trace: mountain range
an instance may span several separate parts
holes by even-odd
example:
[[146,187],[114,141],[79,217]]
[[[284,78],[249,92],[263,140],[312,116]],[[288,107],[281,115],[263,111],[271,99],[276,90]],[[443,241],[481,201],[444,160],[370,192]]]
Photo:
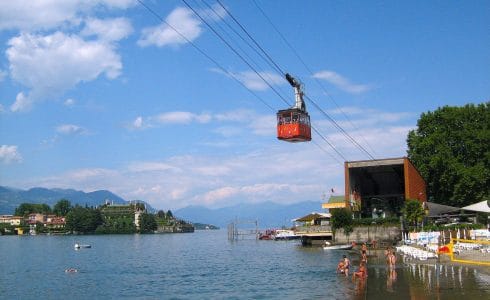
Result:
[[[8,187],[0,186],[0,214],[13,214],[18,206],[22,203],[26,203],[47,204],[52,207],[61,199],[66,199],[70,201],[72,205],[90,206],[94,207],[103,204],[107,200],[115,204],[124,204],[129,202],[109,191],[105,190],[101,190],[85,193],[87,192],[79,191],[72,189],[50,189],[39,187],[37,187],[26,190],[17,189]],[[155,211],[152,207],[145,203],[150,211]],[[141,203],[145,201],[137,201]]]
[[[173,215],[184,220],[195,223],[211,224],[223,228],[228,224],[236,220],[241,221],[257,221],[259,228],[263,229],[268,228],[290,227],[292,224],[291,220],[305,215],[314,211],[321,212],[321,202],[317,201],[307,201],[298,203],[285,205],[271,202],[267,202],[248,204],[244,203],[222,208],[212,209],[201,206],[189,206],[173,211]],[[86,192],[70,189],[50,189],[39,187],[24,190],[0,186],[0,214],[13,214],[18,206],[22,203],[45,203],[52,207],[61,199],[68,199],[73,205],[90,206],[95,206],[103,204],[107,200],[115,204],[124,204],[130,202],[107,190],[100,190],[86,193]],[[156,210],[143,201],[137,201],[145,203],[148,210],[152,212],[156,212]]]
[[288,227],[292,227],[292,219],[304,216],[312,212],[322,212],[321,202],[310,201],[306,201],[287,205],[268,202],[249,204],[244,203],[228,207],[216,209],[211,209],[200,206],[189,206],[175,211],[174,215],[182,219],[200,223],[211,224],[218,226],[222,228],[227,226],[228,224],[237,220],[243,222],[257,221],[260,229]]

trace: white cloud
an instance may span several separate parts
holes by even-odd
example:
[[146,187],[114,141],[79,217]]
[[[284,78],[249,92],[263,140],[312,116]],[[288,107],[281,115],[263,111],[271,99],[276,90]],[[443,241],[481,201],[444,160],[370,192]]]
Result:
[[6,112],[5,111],[4,107],[1,103],[0,105],[0,113]]
[[65,135],[80,135],[85,134],[88,132],[84,128],[77,125],[69,124],[64,124],[57,127],[56,128],[56,132]]
[[352,82],[347,78],[333,71],[325,70],[316,73],[312,76],[315,78],[324,80],[332,84],[338,88],[349,93],[354,94],[361,94],[373,88],[369,85],[363,84],[356,84]]
[[22,161],[22,157],[21,155],[18,151],[17,146],[11,145],[1,145],[0,148],[0,161],[3,163],[8,164],[12,162],[20,162]]
[[[7,57],[10,64],[10,72],[12,79],[31,89],[28,96],[20,93],[16,102],[23,103],[30,102],[61,93],[81,82],[94,80],[102,74],[111,79],[118,77],[121,72],[122,66],[121,59],[111,44],[95,41],[86,41],[75,35],[67,35],[61,32],[57,32],[47,36],[24,33],[8,41]],[[16,108],[21,106],[17,103]]]
[[[150,46],[154,45],[160,47],[168,45],[176,45],[185,44],[189,41],[193,41],[202,33],[201,23],[194,15],[192,11],[186,8],[181,7],[177,7],[165,19],[166,23],[163,23],[157,26],[145,28],[142,31],[141,37],[138,41],[138,45],[142,47]],[[181,35],[185,37],[184,39]]]
[[111,9],[125,9],[138,3],[134,0],[81,0],[59,1],[42,1],[20,0],[14,1],[3,1],[0,7],[0,31],[6,29],[35,30],[43,30],[52,29],[64,25],[76,25],[80,23],[81,15],[90,13],[95,9],[102,6]]
[[0,82],[4,80],[7,75],[7,72],[3,70],[0,70]]
[[140,116],[138,116],[131,124],[130,128],[135,129],[142,129],[144,125],[143,122],[143,118]]
[[75,99],[69,98],[70,99],[66,99],[63,104],[64,105],[68,107],[70,107],[74,105],[75,105],[76,102]]
[[85,36],[89,36],[96,35],[100,40],[112,42],[113,41],[118,41],[125,38],[133,32],[133,29],[129,20],[125,18],[106,19],[105,20],[90,18],[85,23],[85,27],[82,31],[81,34]]
[[128,166],[128,170],[132,172],[163,172],[171,170],[174,171],[179,171],[179,169],[171,165],[171,164],[159,162],[138,162],[136,163],[132,163]]
[[151,118],[159,123],[166,124],[188,124],[194,121],[201,123],[207,123],[211,120],[211,116],[208,113],[196,114],[190,112],[174,111],[176,112],[168,112],[160,114]]
[[17,94],[16,99],[12,105],[10,107],[11,111],[14,112],[23,112],[27,111],[31,108],[33,103],[32,99],[28,96],[27,96],[22,92],[21,92]]
[[249,89],[255,91],[264,91],[270,88],[269,85],[273,86],[276,85],[287,84],[286,80],[281,76],[275,73],[265,71],[256,73],[254,71],[232,72],[224,72],[218,69],[212,68],[211,71],[225,75],[228,77],[232,77],[241,82]]

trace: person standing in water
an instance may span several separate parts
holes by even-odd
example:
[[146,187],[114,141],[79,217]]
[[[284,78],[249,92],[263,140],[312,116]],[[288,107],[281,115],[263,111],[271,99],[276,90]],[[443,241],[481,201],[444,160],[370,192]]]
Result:
[[348,259],[346,255],[343,255],[344,267],[344,273],[346,276],[346,278],[349,274],[350,262],[349,257]]
[[394,253],[394,251],[390,251],[387,257],[387,260],[388,266],[390,269],[394,269],[396,264],[396,257]]

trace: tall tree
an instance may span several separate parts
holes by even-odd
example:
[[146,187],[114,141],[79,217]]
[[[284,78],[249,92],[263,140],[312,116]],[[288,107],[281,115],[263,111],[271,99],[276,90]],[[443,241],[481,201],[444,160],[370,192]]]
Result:
[[336,229],[342,228],[344,229],[344,233],[348,236],[353,230],[353,222],[352,213],[349,209],[341,208],[336,208],[338,209],[334,209],[330,210],[331,216],[331,224],[332,228],[335,232]]
[[66,216],[70,210],[71,208],[71,203],[69,200],[65,199],[61,199],[54,205],[53,209],[53,213],[54,213],[58,216]]
[[17,216],[24,216],[28,215],[32,213],[39,213],[46,214],[51,213],[51,208],[46,204],[21,203],[16,209],[14,214]]
[[66,215],[66,226],[67,230],[72,231],[83,233],[88,233],[95,232],[96,228],[103,223],[103,219],[100,211],[96,209],[86,208],[80,206],[76,206]]
[[463,107],[452,107],[446,106],[431,112],[423,113],[417,123],[417,128],[409,132],[407,140],[408,148],[408,157],[417,168],[426,181],[429,199],[435,202],[460,207],[475,203],[482,200],[490,195],[490,102],[477,105],[468,104]]
[[146,213],[142,213],[140,216],[140,232],[143,233],[150,233],[154,232],[157,228],[157,223],[155,217],[155,215]]
[[415,227],[422,221],[425,214],[424,210],[421,204],[418,200],[410,199],[408,199],[405,203],[403,210],[402,208],[403,215],[408,224],[412,225]]

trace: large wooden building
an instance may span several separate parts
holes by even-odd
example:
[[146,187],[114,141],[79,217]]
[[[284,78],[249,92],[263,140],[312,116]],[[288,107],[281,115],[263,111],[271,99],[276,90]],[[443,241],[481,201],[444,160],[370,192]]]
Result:
[[336,201],[333,203],[326,203],[321,206],[327,209],[343,207],[350,207],[355,214],[365,218],[390,217],[399,216],[404,203],[408,199],[414,199],[424,202],[427,200],[425,181],[420,174],[407,157],[386,159],[345,162],[345,188],[344,205]]

